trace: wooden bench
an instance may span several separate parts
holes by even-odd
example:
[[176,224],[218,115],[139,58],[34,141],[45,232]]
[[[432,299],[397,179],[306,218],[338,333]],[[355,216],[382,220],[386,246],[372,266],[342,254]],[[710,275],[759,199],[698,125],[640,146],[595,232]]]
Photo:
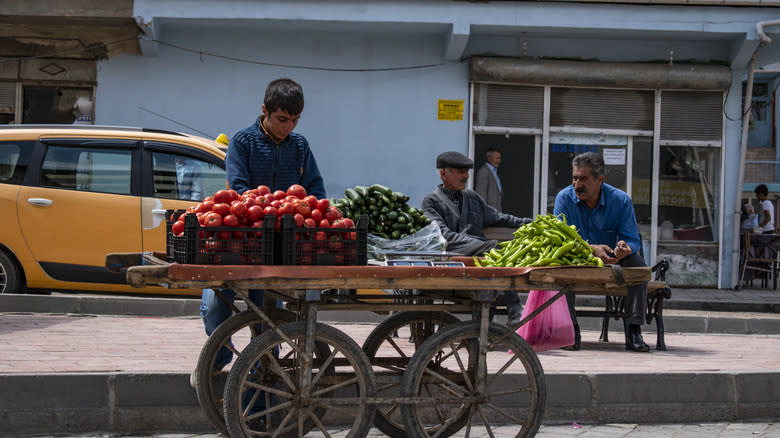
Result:
[[[666,350],[664,335],[663,312],[664,300],[671,298],[671,290],[665,282],[665,274],[669,267],[668,260],[663,260],[652,267],[655,279],[648,282],[646,323],[650,323],[654,320],[656,324],[657,339],[655,349],[660,350]],[[626,288],[611,289],[588,291],[577,291],[578,295],[605,295],[605,310],[576,310],[576,317],[602,317],[602,327],[599,341],[608,342],[609,322],[610,318],[621,319],[626,315],[624,307],[626,294]],[[624,324],[624,332],[626,328]]]

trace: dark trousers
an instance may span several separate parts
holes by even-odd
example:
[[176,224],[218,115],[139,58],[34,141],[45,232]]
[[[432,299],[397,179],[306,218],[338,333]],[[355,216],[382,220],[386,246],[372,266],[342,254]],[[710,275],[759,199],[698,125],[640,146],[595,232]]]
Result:
[[[626,323],[632,325],[643,325],[645,322],[645,317],[647,310],[647,282],[640,284],[627,287],[627,296],[625,297],[624,306],[626,314],[625,319]],[[617,264],[622,267],[646,267],[644,260],[639,254],[634,253],[619,261]],[[569,291],[566,296],[571,317],[574,324],[577,325],[575,306],[575,293]]]

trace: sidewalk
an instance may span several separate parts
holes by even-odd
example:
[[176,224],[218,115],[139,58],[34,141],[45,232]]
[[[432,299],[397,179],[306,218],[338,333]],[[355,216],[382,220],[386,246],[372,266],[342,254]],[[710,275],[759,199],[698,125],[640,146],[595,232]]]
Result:
[[[211,428],[200,410],[188,380],[206,336],[197,313],[198,299],[140,298],[80,295],[2,296],[0,303],[0,435],[27,433],[83,433],[105,431],[129,433],[154,430],[209,432]],[[582,351],[553,350],[539,354],[549,388],[545,423],[656,423],[660,420],[677,423],[739,421],[779,418],[780,398],[780,313],[728,313],[729,325],[740,325],[739,333],[752,333],[756,321],[762,322],[768,334],[692,333],[674,326],[673,321],[690,321],[716,327],[724,320],[724,313],[707,310],[669,310],[666,315],[668,351],[628,352],[623,347],[619,321],[612,324],[611,343],[598,343],[598,332],[585,326]],[[780,293],[773,291],[688,291],[674,291],[670,303],[737,305],[755,309],[767,309],[780,304]],[[323,313],[320,320],[327,320],[361,344],[376,323],[349,323]],[[645,340],[655,346],[654,324],[645,327]],[[145,314],[141,316],[100,315],[123,312]]]

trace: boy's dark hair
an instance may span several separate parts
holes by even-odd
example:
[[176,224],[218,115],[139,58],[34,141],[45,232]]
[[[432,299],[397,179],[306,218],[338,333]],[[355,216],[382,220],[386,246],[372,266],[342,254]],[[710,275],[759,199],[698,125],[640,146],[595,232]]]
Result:
[[768,187],[764,184],[759,184],[754,190],[754,191],[757,195],[760,194],[768,196]]
[[280,78],[269,83],[265,91],[264,102],[265,107],[270,114],[280,109],[294,116],[301,114],[304,106],[304,100],[302,88],[297,82],[287,78]]

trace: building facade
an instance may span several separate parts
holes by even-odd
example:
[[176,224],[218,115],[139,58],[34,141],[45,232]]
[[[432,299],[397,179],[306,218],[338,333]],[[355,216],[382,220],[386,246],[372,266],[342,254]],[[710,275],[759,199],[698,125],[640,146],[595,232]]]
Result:
[[[737,284],[739,206],[752,183],[748,170],[759,161],[777,162],[776,100],[777,72],[770,67],[780,61],[779,25],[780,1],[684,1],[667,3],[456,1],[240,1],[149,0],[131,2],[112,23],[133,23],[137,46],[128,46],[123,37],[101,39],[106,56],[91,58],[95,77],[80,85],[92,92],[94,123],[162,128],[214,137],[248,127],[259,114],[265,85],[277,77],[291,77],[302,84],[307,102],[297,130],[308,138],[322,171],[329,196],[341,196],[348,186],[380,183],[409,194],[416,205],[438,184],[434,158],[443,151],[456,150],[472,156],[479,167],[488,147],[500,148],[504,159],[499,170],[505,195],[505,211],[526,217],[551,212],[555,193],[570,182],[570,162],[575,153],[587,150],[602,152],[607,162],[607,182],[629,192],[635,204],[646,259],[651,263],[666,257],[672,262],[669,279],[675,285],[731,288]],[[14,122],[28,123],[25,102],[35,91],[20,72],[33,62],[70,60],[66,54],[40,58],[0,50],[0,56],[16,61],[15,77],[5,61],[1,81],[14,84]],[[755,77],[756,103],[747,113],[769,100],[753,117],[751,140],[742,141],[744,104],[750,77]],[[765,145],[767,160],[752,159],[753,143]],[[19,22],[36,14],[28,9],[12,16]]]

